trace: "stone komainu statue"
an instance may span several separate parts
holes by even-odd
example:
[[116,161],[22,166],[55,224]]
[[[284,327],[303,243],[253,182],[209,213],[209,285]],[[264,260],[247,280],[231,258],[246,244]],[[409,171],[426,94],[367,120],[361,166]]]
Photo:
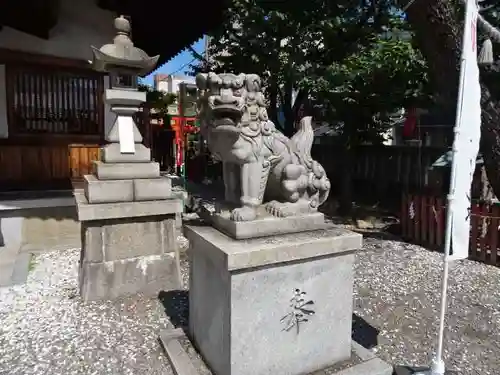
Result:
[[330,183],[322,166],[311,158],[310,154],[314,136],[310,117],[303,118],[296,134],[290,139],[283,135],[268,118],[260,76],[253,74],[221,74],[209,73],[196,76],[196,83],[199,90],[198,111],[202,134],[207,141],[209,149],[223,164],[223,178],[225,186],[225,200],[238,206],[231,213],[231,219],[237,221],[251,221],[257,217],[257,208],[264,203],[267,211],[275,216],[284,217],[314,212],[328,198]]

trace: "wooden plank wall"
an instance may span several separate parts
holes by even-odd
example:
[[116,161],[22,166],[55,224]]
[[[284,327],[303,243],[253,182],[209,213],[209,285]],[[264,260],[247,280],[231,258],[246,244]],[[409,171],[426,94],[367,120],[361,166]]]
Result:
[[98,136],[102,134],[104,129],[103,76],[89,69],[83,70],[77,70],[59,69],[42,65],[19,64],[6,64],[6,81],[9,136],[24,135],[31,136],[36,135],[45,137],[66,135],[71,136]]
[[92,173],[92,162],[100,158],[100,145],[69,145],[69,159],[70,179],[75,180],[81,179],[84,175]]
[[83,175],[91,173],[92,161],[100,159],[100,146],[96,144],[53,145],[0,145],[0,182],[1,190],[25,190],[71,188],[71,183],[82,179]]
[[[435,173],[431,173],[427,170],[439,157],[449,150],[444,147],[422,147],[400,146],[375,146],[368,145],[359,147],[356,151],[352,178],[357,182],[367,187],[367,190],[384,192],[388,189],[417,189],[429,184],[436,190],[443,188],[443,169],[438,169]],[[332,145],[316,145],[312,149],[312,157],[322,164],[333,182],[342,180],[341,171],[342,155],[338,148]]]
[[[446,202],[444,197],[416,194],[403,194],[400,217],[401,223],[402,237],[408,241],[438,251],[443,251],[444,242],[446,213]],[[496,203],[492,204],[481,202],[474,202],[471,207],[469,259],[476,260],[486,264],[500,266],[500,204]]]

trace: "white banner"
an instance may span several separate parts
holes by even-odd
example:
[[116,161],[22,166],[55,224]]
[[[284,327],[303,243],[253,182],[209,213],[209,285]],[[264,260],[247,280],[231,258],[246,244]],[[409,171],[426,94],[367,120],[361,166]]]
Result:
[[451,249],[450,260],[467,258],[469,253],[470,219],[471,200],[470,195],[472,180],[476,165],[476,160],[479,150],[481,118],[481,108],[480,104],[481,94],[479,79],[479,70],[477,62],[477,24],[478,8],[476,0],[467,0],[466,8],[465,27],[463,39],[459,95],[457,105],[457,121],[455,132],[453,162],[455,170],[454,181],[451,181],[451,192],[454,198],[450,206],[452,213],[451,238]]

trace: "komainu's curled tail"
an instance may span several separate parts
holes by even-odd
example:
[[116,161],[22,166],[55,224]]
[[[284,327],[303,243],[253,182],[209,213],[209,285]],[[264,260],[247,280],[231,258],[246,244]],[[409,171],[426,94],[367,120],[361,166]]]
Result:
[[301,119],[298,126],[298,130],[290,140],[298,155],[301,159],[304,158],[305,160],[310,162],[311,158],[311,151],[314,139],[314,131],[312,125],[312,116],[306,116]]
[[[298,184],[304,186],[306,193],[304,197],[308,197],[309,203],[312,208],[316,208],[324,202],[328,197],[330,186],[330,182],[323,167],[316,161],[311,158],[311,151],[314,139],[314,131],[312,125],[312,117],[308,116],[301,119],[297,131],[294,136],[290,139],[292,147],[298,159],[300,165],[304,166],[307,174],[298,180],[300,180],[305,177],[304,184]],[[288,176],[292,170],[292,169],[285,171],[286,179],[283,181],[285,190],[290,190],[290,184],[290,180],[294,180],[294,176]],[[297,195],[294,190],[293,192],[289,191],[290,196]],[[296,188],[297,182],[293,186]]]

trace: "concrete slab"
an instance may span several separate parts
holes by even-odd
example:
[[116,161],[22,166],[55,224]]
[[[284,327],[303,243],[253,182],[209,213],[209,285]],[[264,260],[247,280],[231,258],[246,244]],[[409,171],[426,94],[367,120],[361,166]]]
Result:
[[33,256],[31,253],[20,253],[14,264],[11,277],[11,285],[16,285],[25,283],[27,279],[30,270],[30,266]]
[[[181,343],[181,340],[189,340],[184,332],[178,329],[167,329],[160,332],[160,340],[165,349],[166,354],[169,360],[173,370],[176,375],[200,375],[206,373],[197,367]],[[354,341],[352,343],[352,353],[361,359],[361,363],[358,363],[352,366],[333,373],[327,372],[333,375],[391,375],[394,367],[378,358],[372,353]]]
[[11,286],[11,278],[14,265],[14,262],[10,263],[6,263],[0,264],[0,287],[4,287]]
[[5,247],[14,248],[18,248],[23,241],[22,232],[23,218],[19,217],[13,216],[11,212],[3,212],[0,216],[0,249]]
[[15,262],[20,251],[20,245],[18,244],[14,246],[4,246],[0,247],[0,266],[7,265],[11,265]]
[[6,287],[25,283],[27,279],[29,273],[31,260],[33,255],[29,253],[19,253],[15,259],[9,263],[4,262],[3,264],[0,264],[0,287]]

